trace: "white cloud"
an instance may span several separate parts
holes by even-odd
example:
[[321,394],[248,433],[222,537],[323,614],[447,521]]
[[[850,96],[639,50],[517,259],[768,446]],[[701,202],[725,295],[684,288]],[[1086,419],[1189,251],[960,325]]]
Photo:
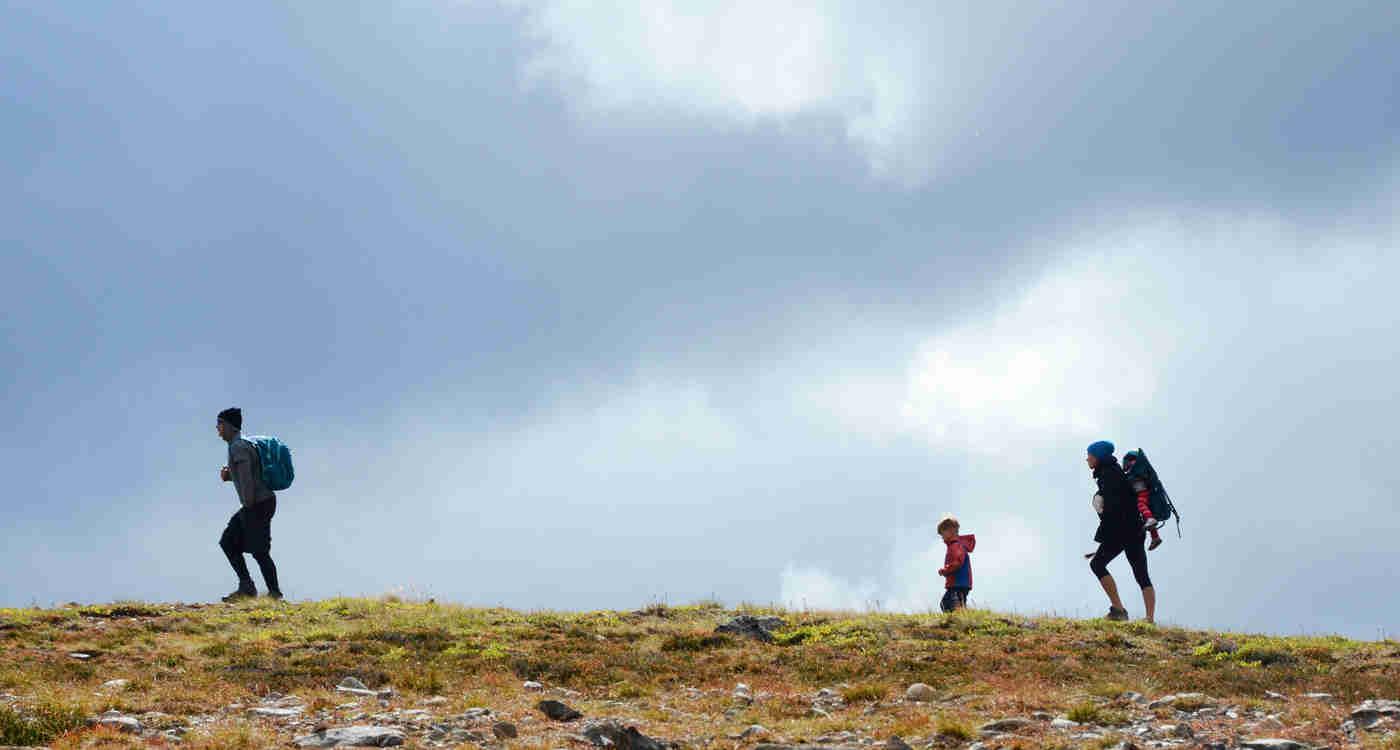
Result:
[[528,32],[536,45],[524,71],[528,81],[555,81],[586,114],[606,120],[622,113],[700,115],[724,123],[784,122],[802,116],[834,117],[842,124],[847,138],[866,153],[875,172],[904,179],[926,173],[934,157],[929,148],[935,126],[925,114],[934,71],[927,59],[926,42],[919,37],[926,25],[898,10],[836,1],[803,3],[774,0],[735,2],[605,0],[597,3],[574,0],[506,0],[525,13]]
[[[944,580],[936,571],[943,565],[946,546],[934,528],[895,529],[884,571],[879,580],[849,580],[816,567],[788,564],[779,579],[779,603],[797,609],[871,610],[910,612],[937,610],[944,591]],[[978,606],[990,606],[993,601],[1000,608],[1011,609],[1032,601],[1041,602],[1045,590],[1052,590],[1057,568],[1046,563],[1052,551],[1046,548],[1045,535],[1026,519],[1000,513],[964,519],[964,532],[978,535],[978,544],[972,556],[975,595],[979,598]],[[992,583],[983,595],[976,584],[983,579]]]

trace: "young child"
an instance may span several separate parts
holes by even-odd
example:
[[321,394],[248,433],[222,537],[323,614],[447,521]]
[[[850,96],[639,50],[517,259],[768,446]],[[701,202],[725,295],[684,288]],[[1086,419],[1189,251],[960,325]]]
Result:
[[1148,549],[1153,551],[1163,543],[1157,529],[1157,522],[1150,510],[1149,500],[1150,496],[1150,487],[1146,477],[1142,476],[1133,470],[1139,454],[1135,451],[1128,451],[1124,456],[1124,471],[1129,478],[1137,498],[1138,509],[1143,521],[1144,525],[1150,533],[1151,539]]
[[959,521],[954,516],[946,516],[938,523],[937,530],[947,545],[944,566],[937,572],[945,577],[945,594],[941,603],[942,611],[949,612],[966,607],[967,598],[972,586],[972,574],[970,554],[975,547],[975,535],[959,535],[960,527]]

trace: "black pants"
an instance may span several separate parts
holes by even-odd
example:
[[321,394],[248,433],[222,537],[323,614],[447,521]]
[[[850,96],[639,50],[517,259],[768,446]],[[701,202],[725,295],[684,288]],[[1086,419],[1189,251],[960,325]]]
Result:
[[950,612],[960,609],[965,608],[970,588],[958,587],[946,589],[941,601],[941,608],[943,612]]
[[276,499],[272,498],[249,507],[242,508],[231,517],[219,541],[221,547],[238,577],[240,590],[252,593],[255,589],[249,570],[243,557],[244,552],[250,554],[258,564],[269,593],[280,592],[276,567],[270,555],[271,537],[271,522],[276,510]]
[[1090,562],[1090,569],[1099,580],[1108,575],[1107,564],[1121,553],[1125,554],[1131,566],[1137,584],[1144,589],[1152,586],[1148,571],[1145,545],[1145,535],[1127,540],[1113,540],[1102,543]]

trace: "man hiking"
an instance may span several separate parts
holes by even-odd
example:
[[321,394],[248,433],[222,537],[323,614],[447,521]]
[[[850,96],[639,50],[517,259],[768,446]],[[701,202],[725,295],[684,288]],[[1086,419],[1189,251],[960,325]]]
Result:
[[1145,609],[1145,621],[1152,623],[1155,617],[1155,590],[1149,577],[1145,549],[1146,533],[1138,510],[1136,493],[1113,454],[1114,446],[1105,440],[1088,445],[1086,461],[1098,485],[1098,492],[1094,498],[1094,506],[1101,520],[1093,540],[1099,543],[1098,551],[1087,556],[1091,558],[1090,567],[1111,601],[1108,620],[1125,621],[1130,618],[1120,599],[1116,583],[1107,570],[1107,564],[1121,553],[1126,555],[1137,583],[1141,587]]
[[219,436],[228,443],[228,463],[220,470],[221,480],[233,483],[241,507],[229,521],[220,539],[219,544],[238,577],[238,589],[221,599],[227,603],[257,596],[257,591],[243,555],[251,554],[259,566],[270,598],[283,599],[275,565],[270,555],[271,535],[271,522],[276,510],[276,496],[263,482],[261,460],[256,446],[241,437],[242,416],[240,408],[230,408],[219,412],[216,425]]

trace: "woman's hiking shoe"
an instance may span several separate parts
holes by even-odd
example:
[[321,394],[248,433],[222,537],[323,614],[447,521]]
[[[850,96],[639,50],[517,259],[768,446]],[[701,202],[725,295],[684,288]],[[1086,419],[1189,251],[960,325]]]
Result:
[[256,597],[256,591],[249,591],[241,588],[221,598],[221,600],[227,603],[231,603]]
[[283,593],[279,590],[275,590],[266,592],[266,597],[271,599],[278,600],[282,600],[284,597]]
[[1154,550],[1163,544],[1163,540],[1159,537],[1157,537],[1152,539],[1152,540],[1148,547],[1148,551]]
[[1110,621],[1127,621],[1130,619],[1127,610],[1111,607],[1105,618]]

